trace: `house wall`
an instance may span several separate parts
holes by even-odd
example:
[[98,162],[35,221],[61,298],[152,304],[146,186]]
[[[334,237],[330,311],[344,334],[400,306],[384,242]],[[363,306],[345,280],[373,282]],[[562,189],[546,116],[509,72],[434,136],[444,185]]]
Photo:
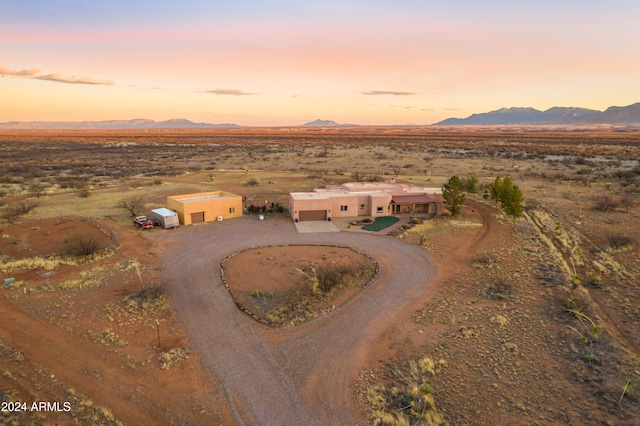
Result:
[[[296,199],[291,193],[289,197],[290,215],[294,221],[299,220],[299,212],[310,210],[327,210],[327,217],[332,218],[364,216],[370,216],[374,217],[383,216],[387,216],[391,213],[388,207],[391,200],[391,196],[382,194],[378,195],[365,194],[337,195],[329,198],[323,193],[322,197],[317,196],[316,193],[309,193],[308,198]],[[382,207],[382,212],[377,211],[377,207]],[[361,205],[364,205],[364,209],[361,209]]]
[[[219,215],[226,219],[242,217],[242,198],[243,197],[222,191],[206,193],[191,194],[176,196],[171,196],[167,198],[168,208],[177,211],[180,222],[184,225],[188,225],[192,224],[191,217],[191,213],[204,212],[204,222],[216,221]],[[200,197],[206,197],[208,196],[218,196],[218,198],[188,201],[182,201],[186,199]]]
[[330,201],[331,209],[329,213],[329,217],[351,217],[358,216],[359,212],[359,201],[357,196],[341,196],[339,197],[332,197]]
[[[368,215],[372,217],[377,217],[386,216],[392,214],[389,207],[390,207],[391,197],[390,195],[376,195],[370,195],[370,210]],[[378,207],[383,207],[381,212],[378,211]]]

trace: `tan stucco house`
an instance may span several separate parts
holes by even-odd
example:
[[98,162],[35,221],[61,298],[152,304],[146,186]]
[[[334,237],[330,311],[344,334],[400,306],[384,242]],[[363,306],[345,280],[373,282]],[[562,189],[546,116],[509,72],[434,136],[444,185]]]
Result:
[[291,218],[295,221],[322,220],[333,220],[331,218],[363,216],[375,217],[406,213],[422,213],[436,215],[440,215],[442,211],[442,197],[440,188],[424,188],[409,184],[399,184],[392,181],[386,183],[372,183],[354,182],[314,189],[313,192],[302,192],[290,193],[289,200]]
[[167,202],[168,208],[178,213],[180,224],[187,225],[203,222],[219,221],[231,218],[242,217],[242,197],[234,194],[223,191],[213,191],[200,193],[171,196],[167,197]]

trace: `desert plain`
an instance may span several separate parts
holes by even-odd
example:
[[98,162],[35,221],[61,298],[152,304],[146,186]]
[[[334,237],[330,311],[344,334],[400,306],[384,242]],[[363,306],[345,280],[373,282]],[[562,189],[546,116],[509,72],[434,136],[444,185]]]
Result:
[[[640,139],[638,129],[619,127],[371,127],[253,128],[127,131],[4,131],[0,133],[0,269],[5,280],[0,292],[0,391],[3,403],[1,424],[249,424],[519,424],[632,425],[640,423]],[[287,213],[288,193],[352,181],[389,180],[439,188],[454,174],[465,180],[477,175],[479,186],[467,194],[460,215],[433,218],[405,217],[395,228],[371,233],[344,221],[338,233],[299,234]],[[169,229],[137,230],[122,202],[136,201],[139,215],[166,204],[166,196],[220,189],[244,196],[246,206],[282,205],[284,212],[270,211],[263,222],[251,214],[224,222]],[[512,178],[525,195],[523,215],[508,218],[487,192],[497,176]],[[341,264],[356,273],[340,293],[310,289],[312,269]],[[269,315],[287,318],[276,326],[259,320]]]

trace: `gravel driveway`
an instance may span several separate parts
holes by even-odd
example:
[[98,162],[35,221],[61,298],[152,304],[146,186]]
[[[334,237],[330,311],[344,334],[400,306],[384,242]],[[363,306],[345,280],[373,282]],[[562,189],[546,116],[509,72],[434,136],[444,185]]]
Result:
[[[250,216],[223,222],[179,228],[175,231],[163,230],[147,234],[159,244],[163,275],[172,297],[173,306],[194,350],[200,355],[206,367],[224,388],[237,424],[252,425],[352,425],[364,422],[358,413],[351,386],[364,361],[366,355],[381,335],[397,321],[410,315],[427,292],[435,272],[424,250],[390,237],[360,233],[298,233],[293,223],[287,217],[269,217],[264,222]],[[380,274],[373,284],[336,310],[305,324],[290,329],[273,329],[255,322],[236,307],[221,281],[219,262],[228,255],[251,247],[289,244],[309,244],[349,246],[374,257],[380,263]]]

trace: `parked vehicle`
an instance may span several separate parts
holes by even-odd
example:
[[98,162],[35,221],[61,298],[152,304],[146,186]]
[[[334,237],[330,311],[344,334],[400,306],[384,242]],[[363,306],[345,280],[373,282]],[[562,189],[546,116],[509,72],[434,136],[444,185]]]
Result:
[[177,213],[166,208],[160,208],[158,209],[151,210],[149,217],[153,220],[156,226],[163,228],[175,228],[179,226],[179,217]]
[[133,220],[134,225],[138,228],[141,229],[151,229],[154,227],[154,223],[145,216],[136,216]]

